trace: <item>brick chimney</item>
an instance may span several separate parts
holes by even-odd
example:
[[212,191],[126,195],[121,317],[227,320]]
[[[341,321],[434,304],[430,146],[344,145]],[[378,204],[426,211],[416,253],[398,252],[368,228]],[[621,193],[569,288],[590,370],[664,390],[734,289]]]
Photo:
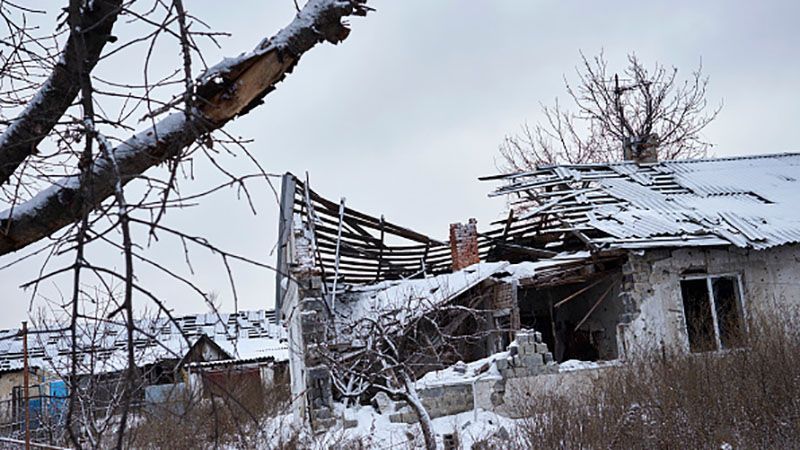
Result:
[[478,248],[476,219],[470,218],[467,224],[455,223],[450,225],[450,239],[451,253],[453,265],[452,267],[454,271],[460,270],[473,264],[480,262]]

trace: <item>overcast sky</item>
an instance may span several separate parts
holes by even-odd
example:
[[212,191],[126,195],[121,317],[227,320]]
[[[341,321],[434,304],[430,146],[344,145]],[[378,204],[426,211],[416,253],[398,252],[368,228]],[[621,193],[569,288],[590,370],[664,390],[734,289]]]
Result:
[[[321,45],[305,55],[296,69],[260,107],[227,127],[232,134],[253,139],[249,147],[269,173],[309,173],[312,188],[331,199],[346,197],[348,205],[439,238],[446,238],[449,223],[476,216],[480,227],[503,215],[504,200],[486,198],[493,185],[476,180],[478,176],[494,173],[498,144],[524,122],[534,123],[541,118],[538,105],[564,97],[563,76],[572,79],[580,50],[592,56],[603,48],[613,70],[623,66],[627,52],[635,52],[647,64],[657,61],[677,67],[686,75],[702,61],[704,72],[711,78],[708,99],[713,103],[724,101],[723,111],[704,133],[718,156],[799,151],[794,129],[800,114],[800,34],[797,30],[800,5],[797,1],[626,1],[618,2],[401,0],[370,2],[378,10],[365,18],[352,18],[352,34],[341,46]],[[232,189],[216,195],[195,208],[168,213],[166,224],[206,237],[220,247],[274,264],[278,206],[266,183],[253,184],[258,215],[253,215]],[[187,10],[233,36],[221,40],[222,50],[208,49],[209,62],[249,50],[293,18],[292,0],[216,2],[186,1]],[[203,290],[217,292],[225,310],[233,309],[232,297],[221,261],[200,250],[193,252],[194,276],[185,266],[180,246],[166,239],[147,250],[150,256],[192,278]],[[31,293],[17,287],[36,276],[42,261],[37,259],[0,271],[1,296],[6,313],[0,316],[0,327],[14,327],[27,316]],[[238,264],[235,269],[240,309],[272,308],[274,298],[274,273]],[[206,311],[206,306],[190,291],[139,264],[139,282],[160,295],[179,314]],[[205,164],[195,166],[195,179],[181,181],[184,193],[197,192],[223,179]],[[139,65],[129,59],[123,64],[105,60],[98,69],[118,79],[139,76]],[[71,288],[69,276],[42,285],[42,294],[54,299]],[[161,49],[156,62],[168,70],[181,63],[176,48]],[[121,268],[123,259],[115,252],[101,251],[91,256]],[[244,173],[253,169],[241,158],[228,160],[229,167]],[[118,34],[136,35],[135,24],[117,23]],[[20,255],[0,256],[1,266]],[[52,2],[52,21],[61,2]]]

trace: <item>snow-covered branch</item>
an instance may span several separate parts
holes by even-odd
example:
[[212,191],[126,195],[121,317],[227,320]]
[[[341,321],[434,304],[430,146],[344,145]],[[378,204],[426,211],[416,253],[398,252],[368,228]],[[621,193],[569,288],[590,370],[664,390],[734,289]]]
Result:
[[[106,43],[114,41],[111,32],[116,19],[122,8],[122,0],[98,0],[90,3],[81,15],[79,23],[72,27],[69,38],[60,58],[55,65],[51,74],[25,108],[0,135],[0,185],[4,185],[24,160],[36,152],[39,144],[49,133],[75,99],[80,89],[77,79],[84,66],[90,71],[94,68]],[[79,39],[81,47],[85,47],[86,56],[83,62],[78,56],[77,48]]]
[[[338,43],[350,33],[342,18],[352,15],[365,15],[369,9],[365,4],[366,0],[310,0],[288,26],[269,39],[265,39],[251,52],[218,64],[199,77],[196,92],[198,108],[189,114],[178,112],[170,114],[148,129],[128,139],[113,150],[122,183],[126,183],[153,167],[176,155],[200,137],[222,127],[234,117],[244,114],[262,102],[263,98],[291,71],[305,52],[324,41]],[[16,251],[53,233],[81,218],[80,204],[89,204],[96,207],[115,193],[117,179],[113,166],[102,154],[93,161],[92,176],[81,179],[77,174],[61,179],[26,202],[0,213],[0,255]]]

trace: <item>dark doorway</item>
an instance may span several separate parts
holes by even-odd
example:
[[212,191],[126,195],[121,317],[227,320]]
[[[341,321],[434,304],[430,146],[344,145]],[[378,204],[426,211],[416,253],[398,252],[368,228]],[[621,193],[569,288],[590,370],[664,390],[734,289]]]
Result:
[[613,273],[605,276],[591,279],[586,281],[555,286],[522,289],[519,296],[520,312],[520,320],[522,328],[533,329],[542,333],[543,342],[547,344],[556,361],[561,362],[572,359],[585,361],[608,360],[617,358],[618,354],[616,332],[622,310],[618,300],[620,273]]

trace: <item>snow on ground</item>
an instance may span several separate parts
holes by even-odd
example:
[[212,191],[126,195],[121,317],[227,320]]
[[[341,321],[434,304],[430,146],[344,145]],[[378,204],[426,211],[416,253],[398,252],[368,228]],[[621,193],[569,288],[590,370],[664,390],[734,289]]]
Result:
[[590,369],[596,369],[620,365],[620,360],[602,361],[590,361],[568,360],[559,364],[559,372],[571,372]]
[[[422,435],[418,424],[391,423],[388,415],[378,414],[370,405],[348,409],[346,414],[359,422],[356,427],[341,432],[331,431],[326,439],[344,439],[360,438],[364,439],[369,448],[405,448],[410,443],[414,443],[415,448],[422,443]],[[481,440],[494,434],[502,427],[508,430],[514,426],[514,420],[500,416],[492,412],[479,409],[449,416],[433,419],[434,432],[439,436],[444,434],[457,433],[463,448],[470,448],[474,442]]]

